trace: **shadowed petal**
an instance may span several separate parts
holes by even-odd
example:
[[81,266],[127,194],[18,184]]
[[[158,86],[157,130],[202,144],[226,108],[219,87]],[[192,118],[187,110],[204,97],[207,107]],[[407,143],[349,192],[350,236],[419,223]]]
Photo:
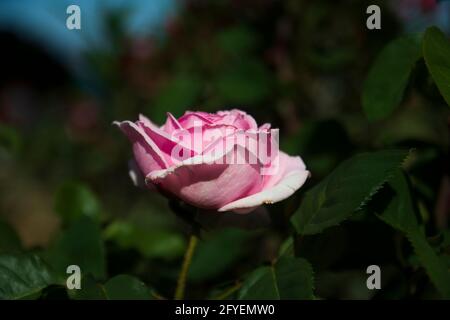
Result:
[[152,171],[164,169],[169,167],[162,152],[155,143],[155,142],[151,140],[141,128],[131,121],[114,122],[113,123],[116,125],[126,134],[133,146],[133,150],[136,161],[144,175],[146,175]]

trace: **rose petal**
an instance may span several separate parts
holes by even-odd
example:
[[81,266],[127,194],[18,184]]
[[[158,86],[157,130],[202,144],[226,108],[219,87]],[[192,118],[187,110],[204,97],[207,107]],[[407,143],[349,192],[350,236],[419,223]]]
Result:
[[301,187],[309,176],[309,171],[294,171],[284,177],[277,185],[247,197],[232,202],[218,209],[219,212],[229,211],[233,211],[237,213],[247,213],[261,205],[266,204],[271,204],[286,199]]
[[228,125],[231,125],[239,129],[248,130],[258,130],[257,124],[253,117],[240,110],[234,109],[229,111],[220,111],[216,113],[222,117],[222,119],[217,121],[217,123]]
[[[133,145],[133,150],[139,169],[130,171],[133,180],[138,183],[138,171],[140,170],[145,176],[145,184],[151,187],[157,186],[162,193],[168,192],[184,201],[200,208],[217,211],[233,211],[237,213],[247,213],[266,203],[273,203],[287,198],[302,186],[309,175],[303,162],[300,157],[291,157],[278,150],[278,130],[270,130],[270,124],[265,124],[259,127],[253,117],[240,110],[235,109],[230,111],[220,111],[214,114],[188,111],[178,120],[168,112],[166,122],[161,128],[142,115],[136,123],[128,121],[114,123],[127,135]],[[261,142],[261,134],[269,135]],[[177,156],[171,153],[185,151]],[[265,141],[269,144],[265,147]],[[199,130],[201,135],[197,136]]]
[[305,165],[300,157],[291,157],[283,152],[279,151],[279,171],[276,175],[266,176],[261,192],[245,197],[228,204],[220,208],[218,211],[234,211],[240,213],[246,213],[263,204],[271,204],[286,199],[302,186],[310,174],[306,169]]
[[162,152],[155,143],[145,133],[142,128],[141,128],[131,121],[116,122],[116,121],[112,124],[116,125],[126,134],[133,146],[133,150],[135,159],[143,173],[145,175],[155,170],[161,170],[169,167]]
[[175,151],[183,148],[183,153],[184,159],[192,157],[197,153],[190,149],[189,145],[184,142],[177,139],[176,135],[171,135],[164,131],[154,126],[149,126],[142,122],[138,121],[138,125],[142,128],[147,136],[155,142],[159,149],[163,152],[166,162],[171,166],[174,164],[179,162],[180,158],[180,154],[175,154],[174,149],[175,147]]
[[200,113],[195,113],[187,111],[183,116],[178,119],[179,124],[185,129],[187,129],[191,128],[195,126],[201,126],[206,124],[210,124],[211,125],[215,123],[209,119],[204,115]]
[[[278,168],[280,171],[273,175],[265,175],[264,188],[265,189],[269,188],[277,184],[288,174],[293,171],[306,171],[306,167],[302,159],[298,156],[292,157],[281,151],[279,151]],[[275,166],[277,164],[271,163]]]
[[[221,164],[215,163],[219,158],[223,163],[227,154],[210,157],[197,156],[187,160],[178,166],[163,170],[155,171],[147,175],[146,179],[158,184],[164,189],[174,194],[186,202],[198,207],[206,209],[217,209],[241,197],[260,191],[263,179],[260,173],[260,165],[240,164]],[[236,152],[234,149],[229,152]]]
[[167,112],[167,118],[166,122],[163,127],[163,130],[168,133],[170,134],[177,130],[179,130],[183,129],[181,125],[175,117],[169,112]]

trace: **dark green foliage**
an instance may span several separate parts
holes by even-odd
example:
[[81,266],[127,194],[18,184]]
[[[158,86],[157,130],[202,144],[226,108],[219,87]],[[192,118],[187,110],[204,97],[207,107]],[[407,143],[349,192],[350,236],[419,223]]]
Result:
[[[419,34],[404,34],[390,1],[382,1],[382,32],[364,28],[364,12],[371,1],[307,1],[289,0],[285,1],[203,1],[193,1],[181,9],[157,36],[138,38],[124,30],[126,14],[120,10],[101,17],[107,35],[108,48],[86,46],[79,74],[51,79],[55,82],[47,89],[39,72],[39,83],[30,83],[32,70],[24,77],[12,67],[11,77],[0,73],[0,299],[173,299],[190,232],[194,231],[199,239],[187,275],[185,298],[199,299],[450,299],[449,163],[450,45],[447,30],[430,27]],[[186,110],[211,111],[239,108],[252,115],[260,125],[267,122],[280,129],[281,151],[301,156],[312,175],[292,197],[249,214],[202,212],[182,203],[146,189],[136,188],[129,179],[127,163],[132,156],[130,144],[111,123],[115,120],[135,120],[140,112],[161,126],[169,111],[179,118]],[[379,264],[382,274],[382,290],[368,290],[366,267]],[[67,266],[78,265],[81,271],[81,289],[66,289]],[[53,65],[40,61],[26,49],[26,57],[36,65],[43,63],[51,78]],[[2,50],[13,50],[7,40]]]

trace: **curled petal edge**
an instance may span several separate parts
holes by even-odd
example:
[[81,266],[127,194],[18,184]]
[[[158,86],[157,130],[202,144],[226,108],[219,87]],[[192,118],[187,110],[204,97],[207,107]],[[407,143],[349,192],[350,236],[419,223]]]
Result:
[[153,140],[145,133],[143,129],[142,129],[134,123],[130,121],[124,121],[120,122],[118,121],[114,121],[113,124],[119,127],[121,131],[125,134],[130,138],[133,132],[139,136],[149,149],[147,149],[159,164],[161,166],[167,168],[169,164],[165,160],[162,152]]
[[234,147],[233,145],[227,149],[217,154],[212,155],[208,154],[204,155],[197,155],[193,157],[184,160],[177,164],[165,169],[157,170],[151,172],[144,178],[147,184],[151,182],[156,182],[163,179],[170,174],[174,173],[179,168],[184,166],[199,165],[205,164],[203,165],[217,164],[219,160],[226,156],[228,153],[233,151]]
[[278,183],[274,186],[260,192],[232,202],[218,209],[219,212],[232,211],[239,213],[245,213],[250,211],[263,204],[272,204],[283,200],[289,197],[301,187],[305,183],[306,179],[310,176],[310,172],[306,170],[302,171],[296,170],[289,173]]

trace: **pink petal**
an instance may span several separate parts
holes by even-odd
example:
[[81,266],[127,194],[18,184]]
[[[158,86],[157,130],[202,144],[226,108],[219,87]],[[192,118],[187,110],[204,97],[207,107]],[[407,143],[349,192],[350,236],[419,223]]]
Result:
[[167,118],[166,122],[163,127],[164,131],[165,131],[170,134],[171,133],[177,130],[181,130],[182,128],[181,124],[178,121],[170,112],[167,112]]
[[278,162],[279,172],[274,175],[269,175],[265,176],[264,189],[266,189],[276,185],[289,173],[295,171],[306,171],[306,167],[300,156],[292,157],[281,151],[279,151],[279,157]]
[[200,113],[188,112],[186,112],[183,116],[178,119],[179,124],[184,128],[187,129],[191,128],[195,126],[201,126],[205,124],[214,124],[214,122],[210,120],[207,116]]
[[189,159],[178,166],[163,170],[156,171],[147,175],[146,179],[158,184],[164,189],[174,194],[186,202],[200,208],[209,209],[218,209],[226,204],[259,191],[262,184],[262,178],[259,165],[241,164],[221,164],[215,163],[219,158],[224,162],[225,154],[214,158],[210,158],[199,156]]
[[144,175],[146,175],[155,170],[167,169],[168,165],[162,152],[155,143],[145,133],[142,128],[141,128],[131,121],[125,121],[119,122],[115,121],[114,124],[116,125],[126,134],[133,146],[133,150],[135,159]]
[[289,197],[303,185],[310,174],[306,169],[304,164],[300,157],[291,157],[280,151],[280,169],[277,175],[267,177],[264,182],[263,190],[258,193],[245,197],[230,203],[220,208],[218,211],[232,211],[240,213],[247,213],[259,206],[265,204],[271,204],[285,199]]
[[169,165],[173,165],[177,160],[179,155],[171,154],[175,147],[182,147],[184,152],[183,156],[190,158],[196,154],[195,152],[190,149],[189,145],[182,141],[178,140],[176,136],[173,136],[162,130],[156,127],[152,126],[148,126],[144,123],[139,121],[138,124],[144,131],[147,136],[153,141],[155,142],[159,149],[163,152],[165,160]]
[[239,129],[248,130],[257,130],[258,128],[257,124],[253,117],[247,114],[243,111],[234,109],[230,111],[219,111],[217,114],[223,117],[221,120],[217,121],[218,123],[227,125],[231,125]]

